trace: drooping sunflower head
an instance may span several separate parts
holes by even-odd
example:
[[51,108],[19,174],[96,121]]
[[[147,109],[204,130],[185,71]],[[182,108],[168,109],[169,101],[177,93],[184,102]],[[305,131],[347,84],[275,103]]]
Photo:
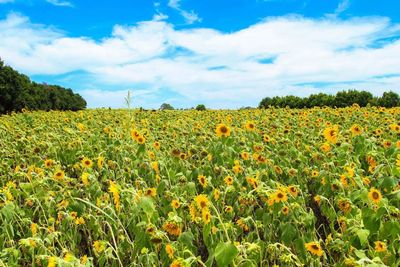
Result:
[[305,244],[306,249],[312,254],[317,256],[321,256],[323,255],[323,251],[319,243],[317,242],[310,242]]

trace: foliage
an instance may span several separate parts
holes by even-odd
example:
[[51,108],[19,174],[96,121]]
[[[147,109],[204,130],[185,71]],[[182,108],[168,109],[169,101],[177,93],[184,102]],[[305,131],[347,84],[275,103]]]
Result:
[[0,266],[275,266],[400,266],[400,260],[400,139],[400,108],[359,107],[355,105],[347,108],[278,109],[229,111],[198,111],[145,112],[137,110],[88,110],[76,112],[32,111],[0,116]]
[[78,94],[74,94],[71,89],[67,89],[60,86],[54,85],[40,84],[33,82],[26,76],[17,72],[10,67],[5,65],[0,59],[0,114],[15,111],[20,111],[25,108],[32,110],[80,110],[86,108],[86,101]]
[[205,111],[206,109],[205,105],[204,104],[200,104],[196,106],[196,110],[201,111]]
[[174,107],[171,105],[167,103],[163,103],[160,107],[160,110],[174,110]]
[[361,107],[365,107],[368,105],[372,106],[393,107],[400,106],[400,97],[394,92],[385,92],[382,97],[374,97],[370,92],[364,91],[349,90],[347,91],[340,91],[335,95],[330,95],[322,93],[316,94],[311,94],[310,96],[302,98],[297,96],[271,97],[273,98],[267,97],[262,100],[259,105],[259,108],[268,108],[269,106],[280,107],[301,108],[324,107],[348,107],[354,104],[358,104]]

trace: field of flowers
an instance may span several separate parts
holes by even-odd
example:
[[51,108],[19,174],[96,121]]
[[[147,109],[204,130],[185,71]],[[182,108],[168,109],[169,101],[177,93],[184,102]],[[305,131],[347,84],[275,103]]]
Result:
[[193,111],[88,110],[79,112],[27,112],[0,117],[0,266],[279,266],[400,266],[400,108],[361,108],[354,106],[342,109],[318,108],[301,110],[281,109],[226,111]]

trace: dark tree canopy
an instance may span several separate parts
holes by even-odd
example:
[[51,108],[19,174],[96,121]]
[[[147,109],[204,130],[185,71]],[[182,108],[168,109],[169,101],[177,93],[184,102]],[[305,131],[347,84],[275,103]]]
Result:
[[174,107],[171,105],[167,103],[163,103],[160,107],[160,110],[174,110]]
[[196,106],[196,110],[201,111],[207,110],[206,109],[206,108],[204,104],[200,104]]
[[20,73],[8,66],[7,67],[0,58],[0,114],[15,111],[21,111],[24,107],[33,110],[80,110],[86,108],[86,101],[78,94],[74,94],[72,90],[55,85],[39,84],[31,81],[27,76]]
[[262,100],[259,105],[259,108],[268,108],[269,106],[278,107],[302,108],[321,107],[325,106],[332,107],[347,107],[357,103],[360,107],[364,107],[368,105],[374,106],[391,107],[395,107],[400,106],[400,100],[399,95],[392,91],[383,93],[383,97],[374,97],[371,93],[366,91],[349,90],[347,91],[340,91],[335,95],[323,94],[325,93],[314,94],[303,98],[295,96],[287,96],[281,97],[277,96],[273,97],[267,97]]

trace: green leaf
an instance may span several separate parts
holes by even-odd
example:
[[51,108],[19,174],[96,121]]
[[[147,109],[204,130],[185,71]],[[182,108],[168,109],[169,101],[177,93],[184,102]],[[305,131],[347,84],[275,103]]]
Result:
[[363,246],[368,242],[368,238],[370,231],[365,229],[358,229],[356,232],[357,235],[360,241],[361,246]]
[[216,248],[215,251],[215,258],[218,266],[222,267],[229,266],[233,261],[237,255],[238,253],[238,249],[232,243],[228,242],[224,243],[219,243]]
[[291,224],[283,224],[281,227],[282,233],[281,240],[286,244],[290,244],[294,239],[297,235],[297,231],[295,227]]

